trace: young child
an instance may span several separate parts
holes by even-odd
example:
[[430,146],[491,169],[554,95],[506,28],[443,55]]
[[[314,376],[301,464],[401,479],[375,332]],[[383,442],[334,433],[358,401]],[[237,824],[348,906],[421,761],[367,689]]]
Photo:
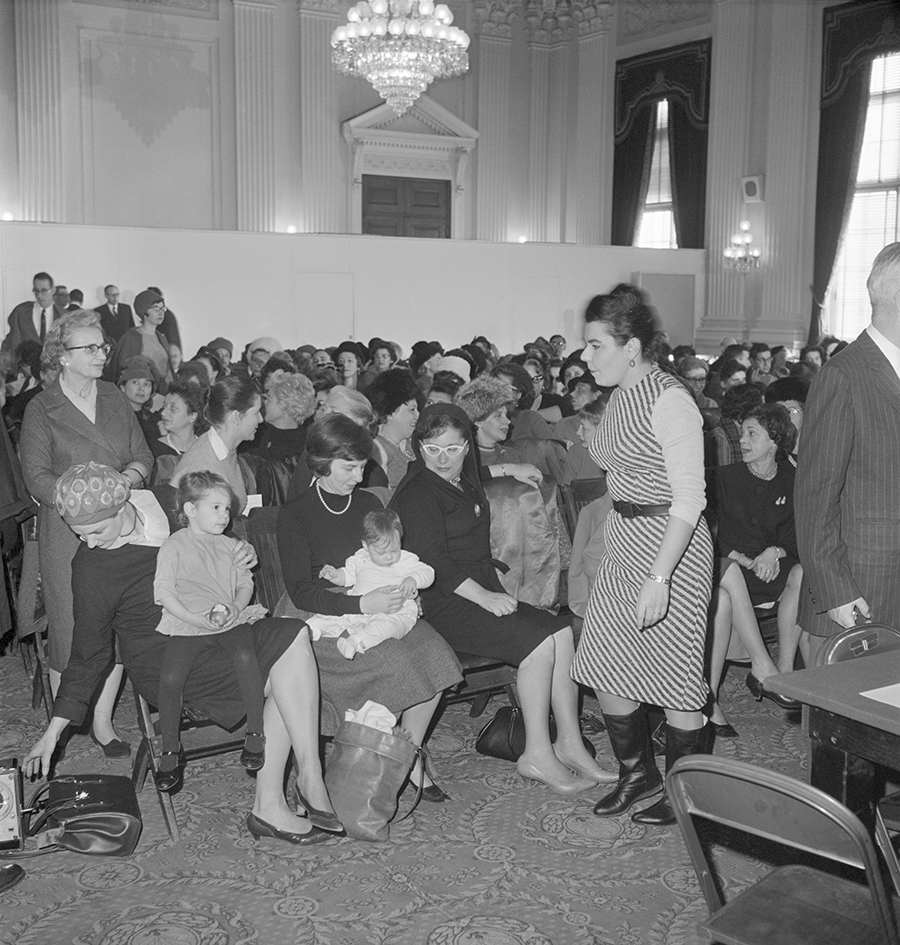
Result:
[[173,791],[182,784],[183,771],[179,733],[184,685],[194,662],[210,647],[220,646],[230,655],[247,714],[247,727],[241,765],[250,770],[258,770],[264,763],[263,711],[264,685],[254,648],[252,624],[267,613],[260,605],[248,606],[254,587],[249,569],[240,569],[233,563],[236,540],[223,535],[237,501],[229,484],[219,475],[208,471],[185,474],[177,488],[176,501],[177,514],[188,526],[170,536],[160,548],[154,584],[154,598],[164,609],[157,631],[169,636],[162,660],[158,702],[162,748],[156,783],[160,790]]
[[402,527],[398,514],[392,510],[384,509],[368,513],[363,520],[362,548],[347,560],[341,569],[326,564],[321,570],[319,576],[338,586],[350,586],[349,595],[361,596],[373,590],[399,586],[405,599],[399,612],[392,614],[365,614],[338,616],[315,615],[307,621],[314,640],[321,636],[338,637],[337,648],[344,657],[350,659],[387,639],[404,637],[418,620],[417,598],[419,589],[430,586],[434,579],[434,570],[412,553],[401,550]]

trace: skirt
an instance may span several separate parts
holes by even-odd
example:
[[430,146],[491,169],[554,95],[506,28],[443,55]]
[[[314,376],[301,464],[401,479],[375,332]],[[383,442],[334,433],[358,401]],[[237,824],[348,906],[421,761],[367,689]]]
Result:
[[[321,638],[312,645],[319,669],[322,704],[320,731],[325,736],[334,736],[348,709],[357,710],[367,701],[379,702],[397,716],[406,709],[426,701],[462,681],[461,665],[452,650],[427,622],[420,619],[410,632],[401,639],[388,639],[350,661],[338,653],[335,638]],[[276,615],[304,618],[306,613],[297,609],[285,593],[275,609]]]
[[606,522],[606,547],[589,600],[582,633],[572,670],[572,678],[599,691],[675,710],[692,711],[703,708],[709,695],[704,673],[704,655],[708,610],[712,582],[713,548],[706,521],[701,519],[679,564],[672,575],[669,608],[662,621],[644,630],[637,627],[636,610],[638,595],[656,557],[668,521],[663,515],[626,519],[612,510]]

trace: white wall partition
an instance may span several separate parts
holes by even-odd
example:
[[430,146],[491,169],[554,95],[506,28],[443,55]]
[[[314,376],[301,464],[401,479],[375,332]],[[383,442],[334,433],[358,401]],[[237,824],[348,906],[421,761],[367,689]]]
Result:
[[414,341],[425,338],[456,346],[483,332],[504,351],[514,351],[540,334],[564,333],[571,348],[581,336],[581,314],[589,298],[631,278],[633,273],[690,275],[695,281],[694,311],[667,312],[665,297],[654,299],[673,344],[689,343],[704,308],[705,253],[559,244],[513,244],[350,236],[94,227],[0,222],[0,298],[5,333],[6,317],[14,305],[30,296],[32,274],[44,269],[70,288],[81,287],[90,308],[103,302],[102,285],[115,282],[128,302],[148,284],[159,286],[179,319],[186,356],[218,334],[230,338],[238,349],[257,336],[272,335],[286,346],[337,344],[348,337],[366,341],[379,333],[399,342],[407,352]]

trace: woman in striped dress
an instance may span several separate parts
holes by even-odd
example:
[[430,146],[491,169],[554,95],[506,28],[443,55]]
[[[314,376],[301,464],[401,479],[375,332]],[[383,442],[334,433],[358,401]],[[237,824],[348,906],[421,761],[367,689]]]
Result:
[[[599,817],[624,813],[638,800],[659,793],[664,783],[654,761],[646,715],[646,703],[664,707],[667,721],[666,769],[680,756],[705,750],[705,719],[701,711],[709,694],[704,678],[704,649],[713,560],[711,537],[701,514],[705,505],[702,422],[698,409],[680,382],[658,368],[655,358],[658,334],[655,315],[638,288],[619,284],[610,295],[595,297],[587,307],[583,357],[600,386],[616,386],[589,452],[605,471],[613,505],[606,524],[606,547],[592,592],[571,675],[595,689],[620,768],[619,783],[593,810]],[[668,824],[675,820],[667,797],[631,817],[639,823]]]

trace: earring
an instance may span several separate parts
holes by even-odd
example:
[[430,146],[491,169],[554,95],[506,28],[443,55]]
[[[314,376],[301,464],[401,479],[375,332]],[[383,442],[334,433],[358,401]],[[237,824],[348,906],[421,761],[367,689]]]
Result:
[[632,358],[629,362],[630,367],[635,367],[635,360]]

